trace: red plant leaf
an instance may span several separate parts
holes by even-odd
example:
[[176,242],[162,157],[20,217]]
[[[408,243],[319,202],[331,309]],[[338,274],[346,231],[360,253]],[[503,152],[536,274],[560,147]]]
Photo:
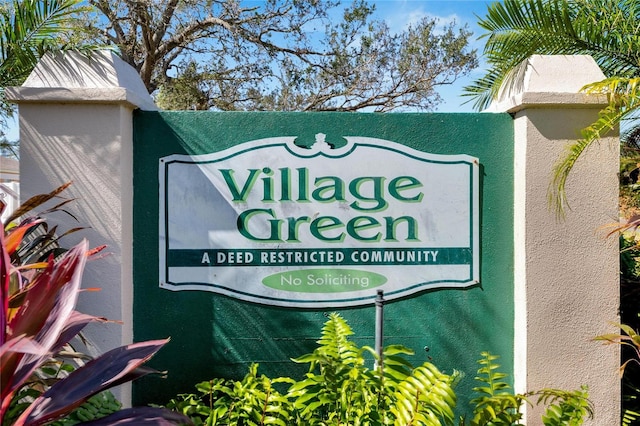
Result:
[[106,426],[137,425],[141,426],[150,425],[158,426],[187,425],[193,425],[192,421],[187,417],[179,413],[171,411],[167,409],[151,407],[135,407],[121,410],[103,418],[84,423],[83,426]]
[[33,354],[25,354],[17,352],[5,352],[0,359],[2,366],[0,374],[0,395],[2,399],[2,405],[0,409],[0,416],[7,409],[13,393],[24,383],[37,367],[49,357],[74,310],[86,258],[85,254],[89,243],[83,241],[64,255],[56,264],[51,263],[42,273],[38,274],[30,286],[23,303],[8,324],[7,331],[5,338],[11,338],[15,336],[24,336],[31,339],[37,344],[43,348],[43,353]]
[[88,324],[92,322],[115,322],[103,317],[98,317],[81,313],[77,311],[72,312],[72,313],[64,327],[60,333],[58,339],[51,349],[51,352],[55,353],[59,351]]
[[[57,340],[57,336],[74,309],[80,287],[88,246],[88,242],[84,241],[68,251],[57,263],[50,262],[47,268],[35,277],[31,284],[21,308],[9,324],[12,333],[16,335],[23,334],[30,336],[42,335],[41,339],[47,339],[51,341]],[[49,325],[44,329],[45,323]],[[51,327],[55,325],[55,330]]]
[[48,352],[43,347],[39,345],[32,339],[25,336],[18,336],[11,339],[4,343],[0,348],[0,357],[2,357],[6,354],[10,352],[20,353],[25,354],[40,354]]
[[7,330],[9,302],[10,297],[9,293],[10,271],[9,273],[10,261],[8,253],[5,248],[4,231],[0,232],[0,302],[2,306],[2,312],[0,312],[0,347],[4,344],[7,339],[6,334]]
[[106,245],[100,245],[88,251],[87,256],[92,257],[101,252],[108,246]]
[[4,243],[5,249],[11,256],[16,250],[22,241],[25,234],[31,228],[39,223],[43,222],[43,220],[38,218],[32,218],[29,220],[17,227],[12,228],[11,232],[7,235]]
[[17,421],[16,425],[27,424],[31,426],[41,425],[62,417],[75,408],[79,406],[92,396],[100,392],[152,371],[151,369],[138,369],[141,365],[153,356],[169,339],[136,343],[116,348],[89,362],[82,367],[74,371],[66,378],[57,382],[35,400],[22,414]]
[[34,196],[28,199],[28,200],[21,204],[19,208],[15,211],[7,218],[6,217],[6,222],[9,223],[19,217],[52,199],[56,197],[68,187],[71,185],[71,182],[67,182],[51,192],[47,194],[42,194]]

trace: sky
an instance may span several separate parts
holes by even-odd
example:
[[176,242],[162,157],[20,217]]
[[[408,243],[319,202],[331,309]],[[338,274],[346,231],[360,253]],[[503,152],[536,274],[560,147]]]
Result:
[[[376,17],[385,20],[391,29],[399,32],[406,29],[410,24],[416,22],[425,17],[435,17],[443,24],[454,21],[459,25],[466,25],[473,34],[470,38],[471,48],[477,48],[479,59],[484,46],[483,40],[476,40],[481,33],[481,31],[477,24],[478,16],[482,17],[486,14],[487,6],[493,1],[479,0],[370,0],[376,7]],[[436,108],[436,112],[473,112],[471,103],[462,104],[467,100],[461,97],[463,87],[482,75],[482,60],[480,67],[464,78],[458,80],[454,84],[442,87],[439,92],[444,101]],[[15,140],[19,138],[17,124],[12,122],[8,130],[7,135],[9,140]]]

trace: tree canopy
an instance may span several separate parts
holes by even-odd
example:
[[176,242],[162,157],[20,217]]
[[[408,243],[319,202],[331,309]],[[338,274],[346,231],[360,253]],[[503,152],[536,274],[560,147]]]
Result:
[[452,83],[477,66],[476,52],[468,47],[471,34],[466,27],[453,23],[442,25],[435,19],[423,19],[402,33],[394,34],[385,23],[372,18],[375,6],[361,0],[343,6],[339,0],[267,0],[263,2],[232,0],[146,0],[88,0],[100,13],[90,15],[85,19],[98,42],[117,46],[122,57],[138,71],[149,92],[154,94],[160,107],[170,109],[339,111],[430,110],[441,100],[437,92],[438,86]]
[[465,89],[466,95],[470,96],[476,109],[484,109],[503,90],[509,90],[513,87],[520,65],[530,56],[536,54],[587,54],[594,58],[607,78],[583,88],[587,92],[608,94],[609,104],[601,113],[597,121],[582,131],[582,138],[569,148],[568,152],[557,164],[553,181],[550,187],[550,199],[560,214],[567,203],[565,193],[565,184],[571,170],[583,151],[591,144],[626,120],[634,120],[626,126],[628,139],[638,135],[638,108],[640,104],[640,2],[636,0],[506,0],[489,5],[486,17],[479,19],[479,25],[487,32],[481,36],[487,39],[484,51],[488,65],[487,73]]

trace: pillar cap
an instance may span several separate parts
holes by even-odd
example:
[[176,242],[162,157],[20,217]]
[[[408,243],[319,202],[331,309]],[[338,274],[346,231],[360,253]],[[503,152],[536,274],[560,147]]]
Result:
[[111,50],[93,52],[87,57],[73,51],[61,53],[47,53],[41,59],[22,86],[7,88],[6,93],[8,99],[17,103],[36,103],[51,102],[74,103],[122,103],[144,110],[158,110],[135,69],[125,62]]
[[545,108],[561,106],[565,106],[588,108],[601,108],[609,103],[605,94],[587,94],[580,91],[585,85],[604,80],[606,77],[592,57],[588,55],[532,55],[513,70],[513,79],[504,83],[499,92],[497,99],[487,108],[486,112],[515,112],[527,108]]

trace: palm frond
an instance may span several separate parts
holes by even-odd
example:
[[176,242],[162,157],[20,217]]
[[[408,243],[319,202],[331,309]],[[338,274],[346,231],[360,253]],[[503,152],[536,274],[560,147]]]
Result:
[[488,108],[492,102],[504,96],[507,97],[512,93],[518,93],[523,89],[519,86],[523,80],[524,73],[526,72],[529,63],[526,59],[521,62],[512,66],[508,69],[497,68],[492,70],[485,76],[468,86],[464,87],[462,96],[467,96],[471,98],[468,102],[473,100],[473,105],[476,110],[484,110]]
[[39,59],[45,52],[64,48],[68,39],[66,34],[74,30],[73,15],[87,9],[81,0],[46,0],[42,1],[32,0],[19,1],[14,0],[12,6],[0,11],[0,87],[22,84]]
[[507,0],[490,5],[486,16],[479,20],[479,26],[488,32],[480,36],[487,39],[484,51],[489,66],[486,74],[465,89],[466,95],[475,100],[474,106],[478,109],[486,108],[492,99],[496,99],[509,73],[518,65],[534,54],[566,54],[570,55],[583,54],[591,55],[607,76],[633,77],[640,75],[640,38],[636,34],[640,33],[639,6],[636,0],[594,0],[590,1],[542,0]]
[[552,180],[549,187],[548,196],[549,202],[559,217],[563,217],[566,208],[570,208],[566,195],[566,183],[571,171],[584,151],[595,142],[617,128],[624,118],[635,114],[640,106],[640,78],[625,78],[613,77],[585,86],[582,90],[588,93],[602,93],[608,95],[609,105],[600,111],[598,119],[593,123],[581,131],[581,138],[567,148],[566,154],[561,157],[554,167]]

